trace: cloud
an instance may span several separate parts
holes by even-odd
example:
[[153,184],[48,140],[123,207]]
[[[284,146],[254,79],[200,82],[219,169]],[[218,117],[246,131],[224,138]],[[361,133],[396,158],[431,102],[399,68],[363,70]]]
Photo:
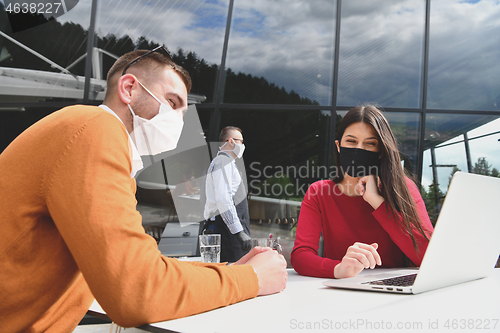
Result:
[[[333,61],[335,9],[331,1],[322,1],[323,6],[315,2],[293,1],[284,2],[256,0],[251,2],[236,2],[231,29],[228,49],[227,66],[236,72],[242,72],[264,77],[270,81],[280,86],[284,86],[288,91],[293,90],[301,95],[317,101],[324,105],[331,104],[331,84]],[[321,8],[321,15],[317,14]]]
[[[210,63],[220,64],[228,7],[228,1],[205,1],[199,0],[181,1],[151,1],[141,0],[137,1],[113,0],[100,1],[97,11],[96,31],[101,37],[112,34],[121,37],[127,35],[135,41],[139,37],[144,36],[149,40],[160,44],[164,44],[170,49],[175,51],[180,48],[188,52],[193,51]],[[89,26],[90,6],[89,1],[80,1],[77,12],[64,15],[60,20],[78,23],[86,28]]]
[[483,109],[498,110],[498,102],[500,87],[500,83],[497,78],[500,73],[500,47],[498,47],[500,40],[500,4],[493,0],[484,0],[474,3],[449,1],[437,2],[433,7],[431,19],[430,53],[429,64],[429,83],[430,87],[429,98],[430,108]]
[[[263,77],[271,82],[326,105],[331,104],[336,2],[332,0],[302,1],[253,0],[249,1],[235,1],[228,49],[227,66],[234,71]],[[376,101],[385,107],[420,107],[422,78],[425,0],[380,0],[376,1],[342,1],[338,102],[342,105],[352,105],[361,100]],[[500,72],[500,3],[496,0],[466,2],[459,0],[431,1],[428,108],[499,110]],[[156,1],[136,0],[109,0],[99,2],[97,29],[100,35],[113,34],[120,36],[127,34],[134,39],[142,36],[159,43],[165,43],[172,51],[182,47],[185,51],[193,51],[210,63],[220,64],[229,0]],[[77,16],[74,10],[62,17],[82,21],[81,25],[88,26],[88,15]],[[90,1],[80,1],[77,7],[79,11],[90,12]]]

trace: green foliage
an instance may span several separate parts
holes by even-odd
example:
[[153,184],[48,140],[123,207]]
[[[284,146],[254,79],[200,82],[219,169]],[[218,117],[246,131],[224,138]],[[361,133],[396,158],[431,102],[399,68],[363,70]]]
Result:
[[[438,216],[440,211],[445,194],[439,189],[439,186],[434,186],[434,183],[428,186],[427,192],[423,186],[421,190],[421,195],[423,199],[430,219],[433,225],[435,225]],[[437,202],[436,200],[437,197]]]
[[474,165],[473,169],[473,173],[483,175],[490,176],[491,174],[491,170],[490,172],[491,165],[487,162],[485,157],[480,157],[476,163]]
[[453,176],[457,171],[461,171],[461,169],[460,169],[456,166],[454,166],[452,170],[448,179],[448,188],[450,184]]
[[[444,198],[446,194],[441,191],[437,185],[435,188],[434,184],[430,184],[427,191],[422,187],[421,191],[422,199],[423,197],[430,219],[434,225],[436,221]],[[488,176],[496,177],[500,177],[500,173],[498,169],[492,167],[492,165],[487,161],[485,157],[480,157],[474,165],[472,173]],[[453,176],[457,171],[462,171],[455,165],[452,170],[448,179],[448,188],[450,184]]]
[[496,177],[500,177],[500,173],[498,169],[494,168],[493,167],[491,174],[491,176]]
[[285,89],[267,81],[264,77],[258,77],[243,73],[240,72],[236,74],[229,67],[226,71],[226,76],[224,100],[225,103],[238,103],[261,104],[282,104],[305,105],[319,105],[318,101],[313,101],[307,98],[300,97],[293,89],[288,93]]

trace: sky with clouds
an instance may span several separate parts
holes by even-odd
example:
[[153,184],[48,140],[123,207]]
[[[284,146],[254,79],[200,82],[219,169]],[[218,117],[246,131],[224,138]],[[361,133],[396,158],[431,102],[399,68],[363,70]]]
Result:
[[343,105],[354,105],[364,100],[375,101],[385,107],[409,107],[416,108],[420,107],[420,93],[422,66],[422,55],[425,12],[425,0],[411,0],[395,1],[388,0],[367,2],[353,1],[342,1],[342,18],[340,44],[339,85],[338,104]]
[[[184,1],[174,0],[107,0],[98,2],[96,30],[100,37],[112,34],[120,37],[128,35],[135,41],[143,35],[149,40],[165,45],[170,49],[176,51],[181,48],[187,51],[193,51],[210,63],[220,64],[229,2],[228,0],[215,0],[211,1],[195,0]],[[77,10],[72,11],[60,18],[60,21],[69,21],[78,23],[85,27],[89,26],[88,16],[81,14],[90,13],[91,5],[91,0],[80,0]]]
[[[258,0],[248,1],[235,0],[231,27],[226,66],[237,72],[263,77],[269,81],[325,105],[331,105],[336,2],[331,0],[299,1]],[[385,107],[419,108],[421,98],[423,41],[425,17],[425,0],[381,0],[373,1],[351,0],[342,2],[338,105],[351,105],[366,101],[375,101]],[[459,0],[434,0],[431,4],[428,108],[498,110],[497,100],[500,82],[497,78],[500,73],[500,4],[498,0],[465,1]],[[97,32],[102,36],[110,34],[131,36],[134,40],[141,36],[165,44],[171,49],[193,51],[210,63],[220,64],[229,0],[192,0],[188,1],[170,0],[108,0],[99,2]],[[84,18],[76,12],[64,15],[64,20],[83,20],[82,25],[89,26]],[[90,0],[80,0],[78,11],[90,11]]]
[[[265,78],[270,82],[316,101],[323,105],[331,105],[335,30],[336,2],[331,0],[299,1],[257,0],[247,1],[235,0],[232,18],[226,65],[234,71]],[[342,2],[338,105],[353,105],[368,101],[376,102],[384,107],[420,108],[422,76],[425,14],[425,0],[380,0],[374,1],[351,0]],[[431,4],[428,91],[428,108],[471,110],[499,110],[500,96],[500,2],[496,0],[433,0]],[[195,52],[209,63],[220,64],[228,10],[229,0],[107,0],[99,2],[97,32],[102,36],[110,34],[131,36],[134,40],[141,36],[166,45],[172,50],[182,49]],[[493,166],[500,168],[500,143],[497,136],[471,141],[473,163],[485,155]],[[454,163],[466,171],[463,143],[438,150],[438,164]],[[80,0],[78,8],[60,18],[88,26],[88,17],[80,12],[90,12],[90,0]],[[496,120],[476,130],[469,137],[500,130],[500,121]],[[424,184],[430,183],[430,155],[426,152],[424,164]],[[439,170],[439,178],[447,178],[448,170]]]

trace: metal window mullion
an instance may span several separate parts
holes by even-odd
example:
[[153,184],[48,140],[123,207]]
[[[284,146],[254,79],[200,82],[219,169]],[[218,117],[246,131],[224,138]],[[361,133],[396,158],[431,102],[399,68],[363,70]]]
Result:
[[92,58],[93,60],[92,54],[94,46],[95,29],[97,8],[97,0],[92,0],[91,13],[90,24],[88,32],[87,49],[87,54],[85,68],[85,78],[83,99],[83,103],[86,104],[90,102],[89,95],[90,97],[90,81],[92,74]]
[[420,184],[422,180],[423,170],[423,161],[426,120],[427,98],[428,67],[429,47],[429,39],[430,17],[430,4],[431,0],[426,0],[425,20],[424,33],[423,63],[422,74],[422,84],[421,115],[420,130],[419,151],[417,163],[417,178]]
[[[332,85],[332,93],[331,118],[330,133],[329,148],[330,152],[331,152],[335,144],[337,107],[337,101],[338,79],[339,57],[339,53],[341,20],[341,8],[342,0],[337,0],[335,33],[334,54],[333,78]],[[334,154],[329,153],[327,160],[328,166],[334,166]]]
[[225,80],[225,64],[227,56],[228,43],[231,25],[233,8],[234,4],[234,0],[230,0],[228,10],[228,14],[222,54],[220,67],[219,69],[217,82],[215,104],[214,111],[211,118],[209,129],[208,138],[210,142],[214,142],[218,140],[218,133],[220,118],[220,106],[222,98],[224,92]]

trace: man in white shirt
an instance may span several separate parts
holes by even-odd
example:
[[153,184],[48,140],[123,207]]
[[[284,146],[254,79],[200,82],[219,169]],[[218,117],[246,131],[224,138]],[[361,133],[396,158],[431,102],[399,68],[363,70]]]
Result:
[[243,156],[244,148],[242,130],[233,126],[228,126],[223,129],[219,135],[220,151],[211,163],[207,172],[206,183],[206,202],[204,212],[204,217],[206,221],[204,229],[221,235],[221,261],[235,262],[250,250],[251,244],[248,205],[246,197],[246,188],[242,181],[242,178],[234,160]]

